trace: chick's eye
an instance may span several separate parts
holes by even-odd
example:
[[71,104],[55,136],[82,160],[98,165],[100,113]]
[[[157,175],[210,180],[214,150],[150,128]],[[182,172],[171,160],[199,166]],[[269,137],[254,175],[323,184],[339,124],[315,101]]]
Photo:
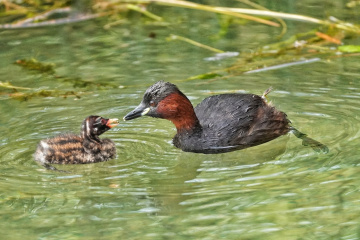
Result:
[[152,99],[149,103],[149,104],[151,107],[155,107],[156,105],[156,104]]

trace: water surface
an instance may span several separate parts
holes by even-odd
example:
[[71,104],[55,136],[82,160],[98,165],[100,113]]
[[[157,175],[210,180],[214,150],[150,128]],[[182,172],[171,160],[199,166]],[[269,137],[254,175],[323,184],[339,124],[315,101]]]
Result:
[[[107,30],[103,29],[104,21],[98,20],[72,25],[26,30],[2,31],[0,41],[0,81],[23,87],[79,92],[81,97],[35,97],[25,101],[11,99],[5,94],[0,96],[0,173],[0,226],[3,239],[130,239],[360,239],[359,146],[360,128],[359,57],[340,58],[266,72],[237,76],[223,80],[211,81],[207,80],[181,81],[189,77],[232,65],[235,59],[220,61],[204,61],[215,54],[185,43],[164,40],[171,33],[188,37],[224,50],[245,52],[276,41],[279,30],[257,24],[243,25],[232,25],[229,33],[216,41],[219,30],[218,19],[212,14],[169,8],[164,15],[168,17],[170,25],[165,27],[133,20]],[[195,105],[211,94],[234,91],[260,94],[270,86],[275,89],[269,96],[274,105],[286,113],[296,128],[327,145],[331,151],[327,154],[319,154],[301,144],[300,140],[290,134],[260,146],[225,154],[213,155],[186,153],[172,146],[171,140],[175,132],[173,125],[165,120],[146,117],[121,124],[103,135],[116,141],[118,155],[116,159],[104,163],[58,167],[70,173],[48,171],[35,163],[32,156],[39,140],[64,132],[79,132],[82,119],[91,114],[121,118],[139,103],[146,88],[158,80],[175,82]],[[56,79],[45,74],[31,73],[13,64],[14,60],[31,57],[56,64],[56,75],[113,85],[117,87],[102,86],[74,87],[74,82]],[[335,5],[310,1],[301,5],[286,1],[284,5],[270,5],[274,10],[305,13],[322,18],[319,8],[326,7],[328,14],[345,14]],[[293,28],[310,29],[314,27],[304,23],[289,22],[289,34],[296,32]],[[156,33],[156,38],[148,38],[150,33]],[[355,45],[356,40],[348,40]]]

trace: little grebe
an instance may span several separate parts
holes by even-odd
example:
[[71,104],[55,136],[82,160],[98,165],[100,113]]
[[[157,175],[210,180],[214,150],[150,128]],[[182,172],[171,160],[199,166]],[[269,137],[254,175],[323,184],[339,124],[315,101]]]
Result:
[[49,164],[82,164],[106,161],[115,157],[116,155],[116,150],[114,142],[109,139],[100,139],[99,137],[101,134],[118,125],[118,119],[106,119],[99,116],[89,116],[82,122],[81,135],[70,134],[72,133],[58,135],[58,136],[40,141],[34,156],[36,161],[37,161],[45,167],[49,169],[58,170],[55,168],[50,166]]
[[258,145],[272,140],[291,131],[298,137],[302,139],[304,145],[310,145],[314,150],[327,152],[328,150],[326,146],[308,137],[291,126],[286,114],[277,110],[267,102],[265,97],[271,90],[266,90],[263,96],[251,94],[224,94],[212,96],[205,99],[198,105],[194,109],[188,98],[173,84],[167,82],[159,81],[147,89],[139,106],[125,116],[123,120],[131,120],[145,115],[157,118],[162,118],[167,119],[173,122],[177,129],[177,133],[173,139],[173,144],[184,151],[200,153],[221,153],[233,151]]

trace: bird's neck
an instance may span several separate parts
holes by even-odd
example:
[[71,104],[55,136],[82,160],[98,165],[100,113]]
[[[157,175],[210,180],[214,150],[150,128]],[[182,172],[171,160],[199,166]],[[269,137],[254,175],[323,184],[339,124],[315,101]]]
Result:
[[85,143],[86,142],[91,143],[95,143],[100,144],[101,142],[101,140],[98,135],[93,134],[91,131],[91,130],[87,124],[82,126],[82,130],[81,135]]
[[187,132],[192,132],[201,130],[201,126],[199,121],[196,115],[193,107],[190,101],[185,95],[180,92],[176,92],[171,94],[164,99],[160,102],[158,107],[158,111],[161,112],[161,117],[171,121],[176,127],[178,133]]

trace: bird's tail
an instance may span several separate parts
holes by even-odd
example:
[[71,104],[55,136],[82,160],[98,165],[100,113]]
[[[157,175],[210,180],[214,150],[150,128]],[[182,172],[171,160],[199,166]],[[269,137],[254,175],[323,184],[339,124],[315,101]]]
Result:
[[302,139],[302,144],[305,146],[310,146],[314,151],[319,152],[325,153],[325,154],[329,152],[329,150],[327,146],[309,137],[305,134],[297,130],[296,128],[292,127],[291,126],[290,130],[297,138]]
[[269,99],[268,101],[267,96],[273,89],[274,88],[270,87],[263,93],[262,97],[265,102],[269,102]]

